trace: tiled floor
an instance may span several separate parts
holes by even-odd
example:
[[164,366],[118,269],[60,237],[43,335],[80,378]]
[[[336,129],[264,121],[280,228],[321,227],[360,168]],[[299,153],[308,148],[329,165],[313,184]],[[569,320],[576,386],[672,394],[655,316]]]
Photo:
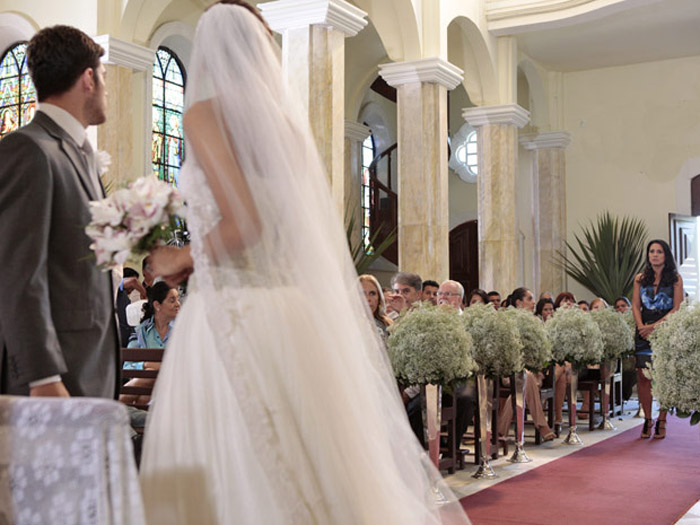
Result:
[[[529,463],[514,464],[507,461],[507,457],[503,456],[496,460],[492,460],[491,465],[499,478],[487,480],[473,478],[472,474],[477,470],[477,466],[472,463],[468,463],[465,469],[445,478],[452,489],[459,498],[467,496],[489,487],[497,483],[543,465],[549,462],[579,450],[579,446],[573,446],[562,443],[568,432],[568,426],[565,425],[560,438],[538,446],[534,445],[534,438],[526,438],[525,452],[533,461]],[[644,419],[635,417],[638,406],[635,398],[625,405],[625,412],[622,417],[615,417],[612,421],[617,430],[613,431],[596,430],[589,432],[587,421],[581,421],[577,427],[577,433],[583,441],[585,446],[590,446],[631,428],[642,425]],[[700,501],[682,518],[677,523],[681,525],[700,525]],[[514,447],[511,439],[508,454],[512,454]],[[471,456],[467,456],[468,460],[472,460]]]

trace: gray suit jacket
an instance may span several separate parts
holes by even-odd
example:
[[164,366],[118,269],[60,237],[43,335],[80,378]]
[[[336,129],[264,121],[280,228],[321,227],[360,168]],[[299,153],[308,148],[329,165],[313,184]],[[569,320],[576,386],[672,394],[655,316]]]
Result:
[[67,133],[42,112],[38,112],[31,123],[0,140],[0,346],[2,353],[0,364],[0,393],[27,394],[29,382],[59,374],[71,395],[114,398],[118,392],[119,346],[110,273],[99,271],[89,249],[90,241],[83,230],[90,220],[88,200],[99,198],[91,182],[86,161],[77,146]]

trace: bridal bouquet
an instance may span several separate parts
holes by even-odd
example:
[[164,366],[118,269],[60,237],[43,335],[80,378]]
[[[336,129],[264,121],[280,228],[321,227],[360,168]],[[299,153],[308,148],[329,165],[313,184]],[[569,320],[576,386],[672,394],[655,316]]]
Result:
[[577,308],[559,308],[545,326],[551,340],[553,351],[553,356],[556,362],[561,363],[568,361],[577,366],[601,363],[604,354],[602,336],[600,329],[589,313],[584,312]]
[[424,304],[419,308],[409,310],[390,329],[390,335],[387,342],[389,355],[395,375],[407,385],[423,385],[430,384],[445,385],[454,380],[467,378],[475,372],[476,366],[471,354],[472,346],[471,338],[465,329],[456,310],[445,306],[429,306]]
[[526,310],[510,307],[505,310],[504,315],[511,317],[515,323],[523,349],[523,361],[524,367],[532,371],[539,371],[548,363],[552,360],[552,346],[542,321],[536,316]]
[[611,307],[598,311],[594,311],[590,313],[591,317],[597,324],[601,332],[604,351],[604,360],[610,360],[618,359],[634,349],[634,343],[633,332],[628,325],[623,316],[614,311]]
[[511,316],[505,315],[498,312],[490,305],[472,305],[465,309],[462,316],[467,331],[471,334],[474,344],[474,357],[479,367],[479,373],[493,378],[509,376],[524,369],[522,347],[516,323]]
[[90,247],[95,253],[98,265],[106,271],[117,268],[123,264],[132,253],[141,254],[149,251],[163,241],[172,237],[172,232],[178,227],[177,218],[184,210],[184,203],[177,189],[168,184],[153,177],[143,177],[130,184],[128,188],[120,189],[110,194],[106,199],[90,202],[91,221],[85,229],[86,233],[93,241]]
[[696,304],[691,306],[682,306],[680,310],[669,317],[655,328],[649,339],[654,353],[651,374],[653,381],[653,393],[663,408],[674,409],[679,417],[691,416],[691,425],[700,422],[700,306]]

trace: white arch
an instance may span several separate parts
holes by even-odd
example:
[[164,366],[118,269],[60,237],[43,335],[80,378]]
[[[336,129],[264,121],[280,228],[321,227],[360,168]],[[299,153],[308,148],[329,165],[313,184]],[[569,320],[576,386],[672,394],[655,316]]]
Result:
[[545,129],[549,127],[549,109],[546,86],[542,78],[542,74],[535,63],[531,59],[524,57],[519,62],[518,67],[526,77],[528,83],[531,101],[530,114],[530,123],[535,126],[541,129]]
[[375,102],[369,102],[361,108],[357,121],[360,123],[365,123],[370,128],[373,135],[377,153],[381,153],[393,145],[397,141],[392,136],[387,124],[387,118],[382,107]]
[[422,58],[422,35],[414,6],[412,0],[355,0],[355,4],[368,13],[369,18],[375,27],[389,58],[393,61],[403,61],[414,60]]
[[463,16],[457,16],[448,24],[448,60],[465,71],[463,84],[471,101],[477,106],[499,104],[499,95],[496,71],[486,40],[476,24],[468,18]]
[[20,41],[25,41],[30,40],[39,28],[38,24],[21,14],[9,12],[0,13],[0,55],[4,54],[12,45]]
[[162,24],[153,34],[148,45],[151,49],[156,50],[160,46],[165,46],[172,50],[177,56],[187,70],[189,66],[192,49],[195,30],[192,26],[184,22],[178,21]]

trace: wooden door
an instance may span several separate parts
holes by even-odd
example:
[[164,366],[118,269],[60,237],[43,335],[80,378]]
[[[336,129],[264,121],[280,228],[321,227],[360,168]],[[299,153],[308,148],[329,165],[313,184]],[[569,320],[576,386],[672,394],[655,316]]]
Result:
[[698,218],[675,214],[669,214],[669,229],[670,247],[681,275],[683,279],[684,289],[693,299],[697,299],[698,287],[698,277],[699,269],[697,253],[697,224]]
[[460,282],[463,286],[466,294],[479,286],[478,261],[478,235],[477,220],[468,221],[454,228],[450,233],[449,239],[450,261],[450,279]]

